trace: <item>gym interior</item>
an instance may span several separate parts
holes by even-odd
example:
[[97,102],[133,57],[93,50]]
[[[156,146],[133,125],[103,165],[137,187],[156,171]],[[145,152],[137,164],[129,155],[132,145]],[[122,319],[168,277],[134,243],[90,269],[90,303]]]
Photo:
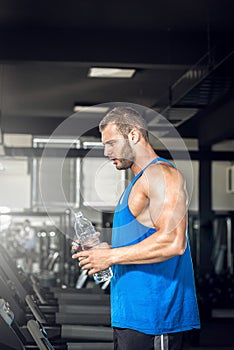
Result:
[[104,156],[98,125],[103,116],[114,106],[131,105],[141,112],[147,123],[151,145],[159,155],[174,162],[186,179],[188,195],[188,232],[202,329],[192,331],[188,340],[191,350],[234,350],[234,133],[233,112],[234,52],[233,48],[234,16],[231,1],[153,1],[148,3],[103,1],[96,3],[89,0],[52,3],[10,2],[0,1],[1,52],[0,59],[0,350],[39,350],[78,350],[113,349],[113,338],[110,311],[110,281],[98,284],[71,257],[72,242],[75,236],[74,213],[81,210],[101,234],[101,240],[110,244],[114,210],[119,197],[133,176],[130,171],[117,171]]

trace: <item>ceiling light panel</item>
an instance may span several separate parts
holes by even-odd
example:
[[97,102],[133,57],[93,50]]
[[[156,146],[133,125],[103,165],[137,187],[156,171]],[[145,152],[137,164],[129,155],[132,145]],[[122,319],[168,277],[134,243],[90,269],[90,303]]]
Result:
[[91,68],[90,68],[88,73],[88,77],[95,78],[132,78],[135,72],[135,69],[130,69],[112,68],[93,67]]
[[101,106],[95,106],[97,105],[92,106],[88,106],[80,105],[76,104],[74,107],[73,111],[76,112],[94,113],[106,113],[109,109],[109,107]]

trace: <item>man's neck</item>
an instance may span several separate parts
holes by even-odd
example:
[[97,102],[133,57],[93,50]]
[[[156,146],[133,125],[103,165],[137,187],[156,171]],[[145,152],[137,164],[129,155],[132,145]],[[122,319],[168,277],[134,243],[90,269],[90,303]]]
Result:
[[136,175],[146,166],[153,160],[158,157],[159,157],[154,151],[152,147],[149,144],[142,149],[141,148],[141,152],[136,152],[135,160],[132,166],[131,165],[131,169],[135,175]]

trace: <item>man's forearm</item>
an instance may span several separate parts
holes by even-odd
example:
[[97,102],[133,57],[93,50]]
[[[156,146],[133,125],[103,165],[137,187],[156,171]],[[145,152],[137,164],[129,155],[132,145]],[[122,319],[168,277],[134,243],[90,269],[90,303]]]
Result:
[[143,264],[161,262],[166,260],[177,255],[180,255],[184,253],[184,248],[177,239],[170,240],[170,238],[164,240],[164,241],[159,242],[152,236],[139,243],[134,245],[119,248],[115,248],[111,249],[110,254],[110,258],[112,265],[117,264]]
[[162,257],[146,258],[138,257],[140,256],[134,257],[132,255],[132,248],[130,251],[129,247],[125,247],[121,248],[116,248],[112,249],[110,262],[111,260],[111,265],[120,264],[147,264],[161,262],[167,260],[171,257],[173,257],[174,256]]

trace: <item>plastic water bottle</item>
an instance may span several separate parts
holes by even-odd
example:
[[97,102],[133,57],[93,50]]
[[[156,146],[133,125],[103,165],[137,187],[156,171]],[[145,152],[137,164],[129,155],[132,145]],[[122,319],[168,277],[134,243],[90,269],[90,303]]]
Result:
[[[98,246],[100,243],[99,237],[96,233],[95,229],[91,222],[86,218],[83,215],[81,211],[78,211],[75,215],[75,223],[74,227],[77,238],[79,240],[82,250],[86,250],[98,248]],[[108,268],[108,269],[100,271],[94,274],[93,276],[96,283],[101,283],[106,281],[110,279],[113,275],[111,268]]]

